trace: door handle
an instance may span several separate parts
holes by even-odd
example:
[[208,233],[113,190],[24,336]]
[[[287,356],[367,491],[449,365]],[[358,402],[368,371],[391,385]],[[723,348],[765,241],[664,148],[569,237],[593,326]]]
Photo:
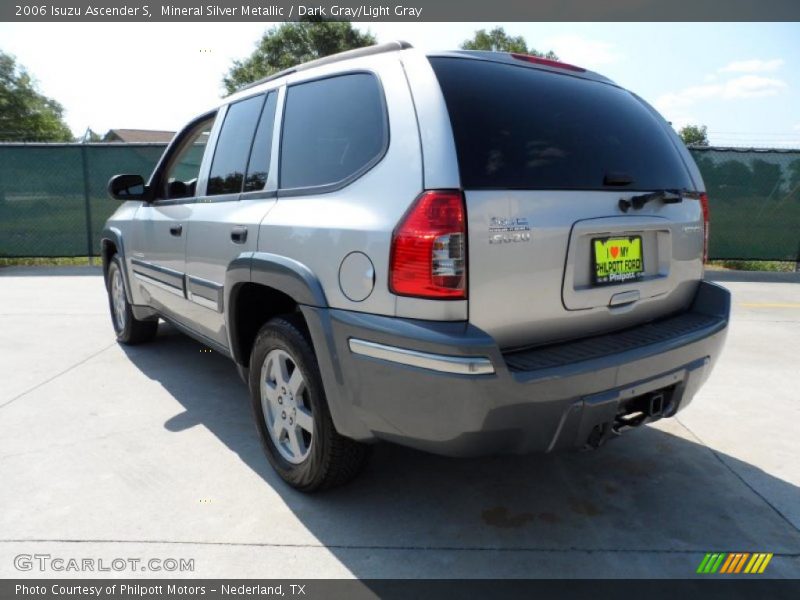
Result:
[[183,229],[181,224],[177,224],[177,225],[170,226],[169,230],[171,235],[176,237],[180,237],[182,234],[182,229]]
[[247,239],[247,227],[243,226],[234,226],[231,232],[231,240],[235,243],[240,244],[244,244]]

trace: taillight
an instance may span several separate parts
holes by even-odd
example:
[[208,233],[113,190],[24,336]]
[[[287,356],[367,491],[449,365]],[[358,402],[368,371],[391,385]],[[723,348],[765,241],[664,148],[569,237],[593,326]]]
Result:
[[389,283],[392,292],[399,295],[443,299],[466,299],[466,227],[464,202],[461,192],[452,190],[425,191],[414,202],[402,219],[393,234],[391,250]]
[[548,59],[525,54],[515,53],[510,53],[513,58],[535,64],[579,72],[585,72],[586,69],[571,64],[565,63],[555,60]]
[[701,193],[700,198],[699,197],[703,215],[704,233],[703,260],[705,264],[708,260],[709,239],[710,227],[710,215],[709,211],[708,198],[706,193]]

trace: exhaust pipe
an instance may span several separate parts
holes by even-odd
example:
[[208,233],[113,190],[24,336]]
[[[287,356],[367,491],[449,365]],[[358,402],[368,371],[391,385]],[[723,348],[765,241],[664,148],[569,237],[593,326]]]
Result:
[[594,427],[585,443],[585,448],[592,450],[597,449],[611,438],[620,434],[615,425],[608,423],[603,423]]

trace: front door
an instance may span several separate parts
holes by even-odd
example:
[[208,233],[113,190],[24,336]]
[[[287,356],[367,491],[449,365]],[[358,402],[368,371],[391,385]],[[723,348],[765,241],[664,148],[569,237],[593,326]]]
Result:
[[186,309],[185,256],[188,224],[197,196],[196,185],[214,116],[210,115],[193,122],[175,138],[155,172],[150,184],[154,189],[155,197],[153,201],[140,207],[135,216],[132,243],[129,252],[131,283],[146,303],[154,307],[166,316],[174,318]]

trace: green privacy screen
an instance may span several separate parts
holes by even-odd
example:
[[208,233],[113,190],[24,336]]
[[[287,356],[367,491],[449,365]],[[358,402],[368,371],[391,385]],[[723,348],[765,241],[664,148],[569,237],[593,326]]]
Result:
[[[121,173],[136,173],[148,177],[166,145],[159,144],[0,144],[0,257],[53,257],[97,255],[103,223],[119,204],[106,196],[106,185],[111,176]],[[797,260],[800,249],[800,150],[751,150],[716,148],[693,148],[692,152],[706,182],[711,212],[710,258],[715,259]]]
[[56,257],[97,255],[99,251],[99,236],[105,221],[120,204],[107,196],[106,188],[110,176],[121,173],[140,173],[147,179],[165,148],[165,144],[0,144],[0,256],[15,257]]
[[709,255],[711,259],[800,260],[800,150],[755,150],[712,148],[693,148],[692,153],[703,176],[708,192],[711,222]]

